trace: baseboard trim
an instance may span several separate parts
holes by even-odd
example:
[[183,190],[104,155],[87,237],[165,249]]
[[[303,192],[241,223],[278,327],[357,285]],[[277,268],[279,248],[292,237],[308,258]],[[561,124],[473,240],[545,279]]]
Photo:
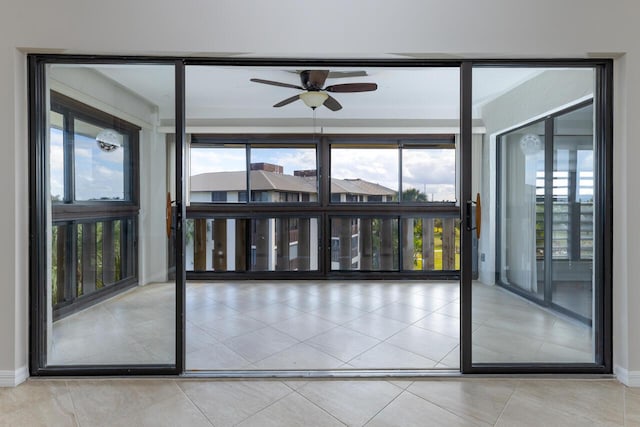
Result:
[[629,387],[640,387],[640,371],[629,371],[626,369],[616,365],[614,368],[614,373],[619,381]]
[[24,366],[14,371],[6,370],[0,370],[0,387],[15,387],[23,382],[27,379],[29,375],[27,367]]

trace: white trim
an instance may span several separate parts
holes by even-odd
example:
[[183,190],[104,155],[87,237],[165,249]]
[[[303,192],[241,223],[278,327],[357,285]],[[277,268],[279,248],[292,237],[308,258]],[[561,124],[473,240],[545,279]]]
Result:
[[0,387],[14,387],[20,384],[25,381],[29,376],[27,367],[24,366],[14,371],[8,370],[4,370],[0,371]]
[[629,387],[640,387],[640,371],[633,371],[629,372],[628,370],[617,365],[614,365],[614,373],[619,381]]

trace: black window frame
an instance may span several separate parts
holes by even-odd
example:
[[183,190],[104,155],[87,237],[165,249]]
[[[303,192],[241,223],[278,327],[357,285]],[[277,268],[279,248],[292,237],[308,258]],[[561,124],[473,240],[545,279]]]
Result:
[[[50,111],[57,112],[63,116],[64,124],[63,132],[64,136],[64,141],[63,145],[65,170],[64,196],[61,202],[52,203],[54,214],[61,214],[65,212],[73,212],[94,211],[96,207],[104,205],[106,212],[116,209],[129,210],[139,209],[139,135],[141,128],[122,119],[83,103],[59,92],[50,90]],[[126,136],[125,152],[123,162],[124,187],[123,191],[125,197],[121,200],[76,200],[75,195],[75,168],[74,159],[75,139],[73,122],[77,119],[99,127],[112,129]]]

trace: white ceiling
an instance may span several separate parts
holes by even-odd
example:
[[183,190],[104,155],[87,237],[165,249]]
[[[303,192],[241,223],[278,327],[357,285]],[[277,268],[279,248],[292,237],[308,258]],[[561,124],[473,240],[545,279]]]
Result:
[[[415,119],[430,120],[459,119],[459,68],[355,67],[332,67],[331,71],[365,71],[367,76],[326,79],[326,85],[355,82],[373,82],[378,84],[378,89],[374,92],[331,94],[343,105],[343,109],[336,112],[323,108],[317,108],[317,119],[376,119],[380,120]],[[300,101],[275,109],[273,104],[296,94],[298,90],[250,82],[251,77],[299,85],[301,80],[295,70],[303,67],[189,66],[186,71],[186,111],[188,120],[211,119],[295,119],[312,117],[312,110]],[[98,72],[157,106],[161,120],[174,118],[174,70],[169,66],[131,65],[105,65],[94,67]],[[538,68],[480,68],[474,70],[473,93],[474,117],[479,118],[478,107],[545,70]]]

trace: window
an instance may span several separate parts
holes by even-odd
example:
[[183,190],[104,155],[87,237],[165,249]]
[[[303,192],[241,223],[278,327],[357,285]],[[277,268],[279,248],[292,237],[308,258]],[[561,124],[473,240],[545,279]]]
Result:
[[52,201],[68,204],[80,204],[84,202],[113,201],[136,203],[136,176],[137,143],[139,128],[122,120],[85,105],[56,92],[52,92],[51,99],[49,155],[50,159],[51,197]]
[[399,155],[397,145],[393,144],[352,144],[334,143],[331,147],[331,200],[335,202],[357,203],[362,202],[386,202],[397,201],[398,189],[398,175]]
[[[204,278],[208,272],[340,271],[429,272],[459,271],[459,224],[452,218],[437,217],[425,222],[432,229],[422,236],[422,218],[403,218],[399,205],[415,210],[421,204],[439,203],[456,215],[459,209],[455,206],[455,145],[453,136],[413,136],[374,138],[333,135],[319,138],[314,144],[284,135],[253,135],[231,138],[221,135],[191,135],[190,172],[190,205],[187,210],[187,270]],[[300,218],[300,204],[313,204],[313,214],[328,212],[329,230],[320,230],[323,222],[320,217]],[[334,215],[338,204],[351,204],[352,213],[346,216]],[[232,204],[251,204],[250,218],[246,218],[246,207],[232,208]],[[224,238],[211,238],[209,234],[221,233],[225,226]],[[376,215],[371,215],[371,204],[377,204]],[[421,245],[425,238],[430,240],[423,250]],[[331,245],[326,252],[318,246]],[[330,164],[324,165],[320,159],[328,159]],[[223,209],[214,204],[228,204]],[[405,234],[414,237],[400,239]]]
[[265,143],[249,140],[220,142],[218,137],[193,135],[190,153],[190,186],[189,193],[191,203],[247,203],[247,191],[251,196],[250,202],[269,203],[317,202],[318,196],[316,145],[295,141],[276,143],[272,141]]
[[137,280],[137,255],[135,247],[138,209],[137,190],[138,127],[58,93],[51,92],[49,139],[49,168],[51,204],[51,269],[53,318],[57,319],[82,307],[89,295],[104,292],[108,288],[127,285]]
[[212,201],[215,202],[226,202],[227,200],[227,192],[225,191],[213,191],[212,194]]
[[246,174],[246,149],[243,144],[221,143],[214,144],[198,143],[195,139],[191,146],[189,154],[189,194],[190,202],[201,203],[211,202],[220,203],[231,203],[246,202],[247,183]]
[[457,198],[456,193],[456,156],[454,143],[450,142],[423,146],[417,145],[405,145],[402,149],[402,202],[455,202]]
[[352,141],[348,143],[334,141],[331,146],[331,203],[357,203],[361,202],[376,203],[415,203],[438,202],[454,203],[456,199],[456,158],[454,139],[441,138],[432,140],[421,139],[413,140],[378,141],[366,143]]

